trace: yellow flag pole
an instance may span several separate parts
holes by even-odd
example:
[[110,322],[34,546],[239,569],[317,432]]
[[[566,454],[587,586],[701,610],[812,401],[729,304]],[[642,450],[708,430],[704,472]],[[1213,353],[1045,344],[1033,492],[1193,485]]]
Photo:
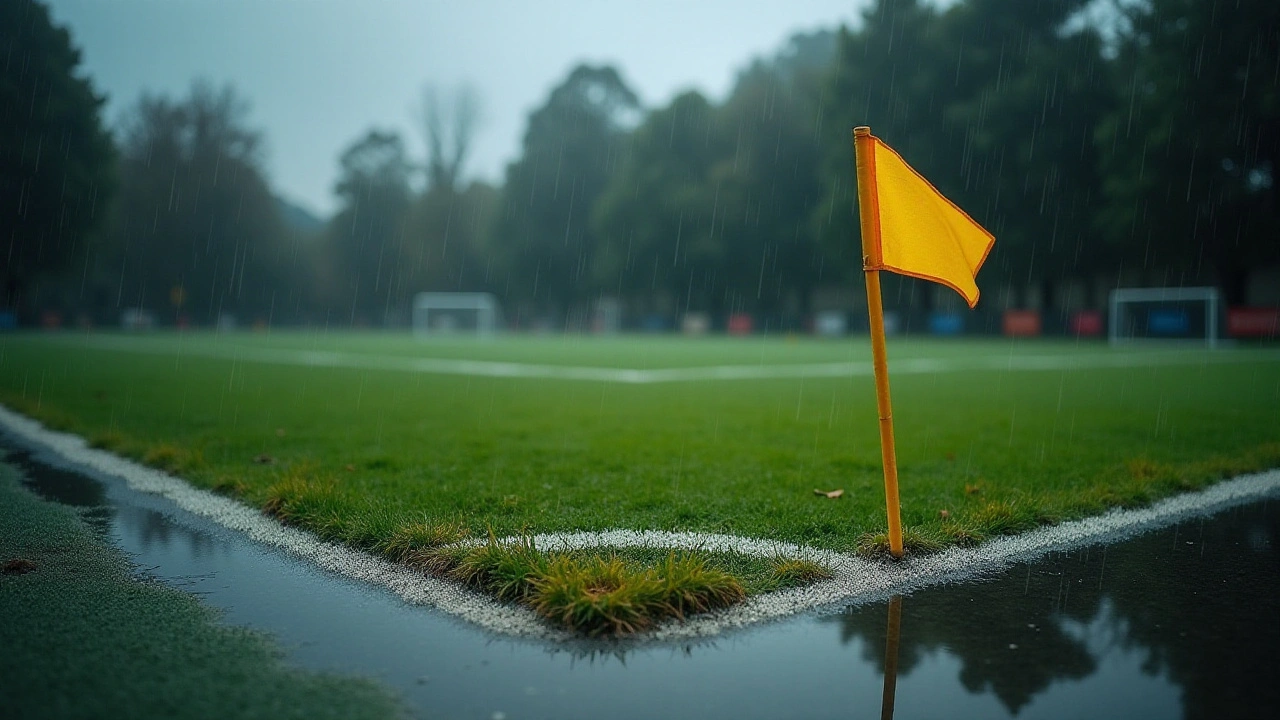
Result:
[[882,264],[879,219],[876,190],[874,140],[868,127],[854,127],[853,134],[863,255],[877,397],[884,477],[890,553],[895,558],[901,558],[904,552],[900,516],[898,482],[896,462],[879,271]]

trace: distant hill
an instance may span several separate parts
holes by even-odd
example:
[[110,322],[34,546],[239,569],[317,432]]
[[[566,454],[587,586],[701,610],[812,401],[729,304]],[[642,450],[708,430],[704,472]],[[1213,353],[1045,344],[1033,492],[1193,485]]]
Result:
[[289,229],[308,235],[319,234],[324,228],[326,221],[318,217],[307,209],[280,197],[275,197],[276,203],[282,220]]

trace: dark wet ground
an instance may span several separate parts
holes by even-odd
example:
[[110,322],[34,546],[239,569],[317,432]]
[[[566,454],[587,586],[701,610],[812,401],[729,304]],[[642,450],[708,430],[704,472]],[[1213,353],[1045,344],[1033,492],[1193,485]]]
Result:
[[891,603],[852,607],[839,614],[807,615],[724,636],[708,644],[619,648],[605,644],[569,648],[495,636],[430,609],[407,605],[388,592],[328,574],[150,496],[129,490],[121,480],[82,475],[6,443],[10,462],[23,468],[31,488],[48,498],[84,508],[92,525],[135,558],[141,572],[198,595],[225,612],[226,622],[270,632],[301,667],[375,676],[402,692],[419,716],[437,718],[806,718],[883,717],[889,703],[896,718],[955,717],[1077,718],[1280,717],[1280,501],[1263,502],[1188,522],[1108,547],[1093,547],[1016,566],[985,581],[925,590]]

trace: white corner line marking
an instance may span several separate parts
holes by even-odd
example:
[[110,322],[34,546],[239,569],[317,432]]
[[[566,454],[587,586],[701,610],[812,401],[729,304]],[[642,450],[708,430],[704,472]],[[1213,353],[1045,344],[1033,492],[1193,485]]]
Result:
[[[1280,495],[1279,469],[1226,480],[1201,491],[1171,497],[1141,509],[1111,511],[1102,515],[993,540],[974,548],[953,548],[940,553],[893,562],[868,560],[849,554],[781,542],[719,534],[629,530],[535,535],[535,546],[548,550],[639,547],[666,549],[697,549],[759,557],[792,557],[812,560],[831,568],[835,577],[810,586],[756,596],[737,606],[679,621],[672,621],[626,640],[635,643],[698,638],[810,611],[819,611],[879,600],[890,595],[986,574],[1054,552],[1104,542],[1111,542],[1145,531],[1271,496]],[[43,447],[72,465],[122,479],[131,489],[162,496],[194,515],[201,516],[330,571],[384,587],[410,603],[431,606],[498,633],[563,642],[576,639],[573,634],[545,623],[526,607],[500,603],[451,583],[349,548],[321,541],[307,532],[285,526],[250,507],[229,498],[196,488],[176,477],[88,446],[82,437],[46,429],[41,424],[0,405],[0,427],[26,442]]]

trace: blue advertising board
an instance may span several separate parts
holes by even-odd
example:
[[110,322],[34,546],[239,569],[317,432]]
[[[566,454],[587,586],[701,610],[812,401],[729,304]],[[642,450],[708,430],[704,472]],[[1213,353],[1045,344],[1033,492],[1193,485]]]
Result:
[[949,336],[958,335],[962,333],[964,329],[964,317],[958,313],[941,312],[931,313],[929,320],[929,327],[930,333],[934,335]]
[[1189,334],[1190,324],[1188,312],[1181,308],[1152,308],[1147,315],[1147,330],[1150,335],[1169,337],[1185,336]]

